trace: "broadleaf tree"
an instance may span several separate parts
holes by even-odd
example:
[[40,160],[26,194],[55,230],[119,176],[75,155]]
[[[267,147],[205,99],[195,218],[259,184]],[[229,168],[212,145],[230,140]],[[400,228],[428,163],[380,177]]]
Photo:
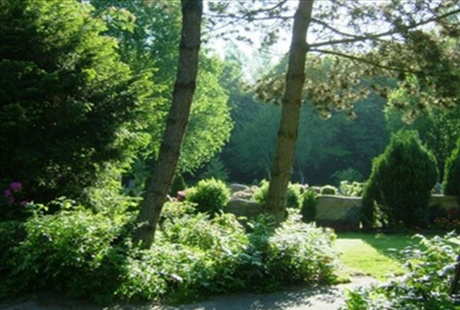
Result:
[[[165,129],[167,116],[171,103],[172,93],[179,54],[178,48],[181,28],[180,3],[161,0],[155,1],[134,0],[130,1],[118,0],[90,0],[97,7],[97,13],[105,17],[109,23],[108,34],[117,38],[119,42],[119,51],[123,59],[137,72],[152,71],[151,86],[154,92],[152,98],[153,103],[152,108],[143,120],[147,125],[145,131],[150,141],[139,154],[138,163],[127,177],[135,177],[138,190],[144,186],[144,174],[151,172],[157,158],[163,133]],[[178,174],[186,172],[192,173],[213,157],[229,138],[232,125],[226,90],[221,84],[219,79],[223,73],[223,64],[218,58],[201,52],[198,72],[196,93],[191,111],[177,170]],[[139,171],[140,163],[143,168]]]

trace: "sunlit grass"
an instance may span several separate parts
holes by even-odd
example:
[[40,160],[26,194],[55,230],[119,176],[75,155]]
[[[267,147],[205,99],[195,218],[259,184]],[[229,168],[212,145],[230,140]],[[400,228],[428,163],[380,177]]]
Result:
[[337,249],[342,253],[341,260],[345,269],[343,272],[353,275],[368,275],[382,280],[393,274],[403,274],[403,262],[398,259],[396,255],[397,251],[403,249],[413,243],[411,235],[395,234],[388,235],[380,234],[348,233],[339,233],[336,245]]

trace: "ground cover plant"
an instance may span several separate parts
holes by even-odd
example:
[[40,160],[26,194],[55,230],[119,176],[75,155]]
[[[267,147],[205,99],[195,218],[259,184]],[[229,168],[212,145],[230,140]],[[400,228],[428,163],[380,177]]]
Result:
[[113,300],[166,300],[170,302],[190,302],[206,294],[242,291],[271,291],[292,284],[330,283],[335,282],[339,256],[332,245],[336,237],[332,230],[319,228],[302,222],[299,210],[291,213],[287,221],[276,229],[270,217],[263,216],[243,227],[233,215],[220,213],[211,218],[207,213],[196,213],[195,206],[189,202],[174,202],[166,204],[160,223],[160,227],[156,242],[150,249],[142,250],[132,246],[130,233],[134,224],[135,212],[131,212],[129,204],[105,211],[96,212],[63,198],[60,210],[51,214],[44,205],[29,205],[30,217],[22,223],[11,221],[1,221],[2,242],[1,271],[4,276],[0,281],[0,291],[2,298],[47,290],[76,297],[87,297],[100,303],[107,303]]
[[431,238],[427,238],[421,235],[415,235],[419,243],[405,248],[400,253],[406,261],[405,266],[405,273],[401,276],[392,278],[387,282],[367,288],[359,288],[348,293],[346,304],[346,309],[358,310],[389,309],[459,309],[460,296],[451,293],[452,280],[457,263],[456,261],[460,244],[460,237],[452,232],[442,237],[436,236]]

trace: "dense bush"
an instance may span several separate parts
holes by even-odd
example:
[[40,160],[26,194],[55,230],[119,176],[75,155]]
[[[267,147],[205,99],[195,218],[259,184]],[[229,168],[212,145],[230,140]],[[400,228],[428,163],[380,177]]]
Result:
[[443,191],[445,195],[452,195],[456,196],[460,198],[460,138],[457,142],[456,148],[453,151],[450,157],[447,159],[444,172],[445,172],[444,180],[443,185]]
[[[302,205],[302,193],[298,185],[289,183],[286,194],[286,207],[291,208],[300,209]],[[264,180],[261,184],[259,188],[254,194],[254,200],[260,204],[265,205],[268,196],[269,182]]]
[[288,218],[280,227],[275,229],[270,217],[261,216],[254,222],[250,224],[252,229],[248,236],[249,243],[241,258],[241,263],[237,270],[237,275],[245,284],[245,288],[258,291],[271,291],[279,289],[288,284],[323,283],[330,283],[336,280],[335,274],[338,261],[338,255],[334,250],[332,244],[336,237],[332,230],[319,228],[302,222],[298,210],[291,209]]
[[276,230],[270,218],[263,216],[248,224],[249,232],[245,230],[232,214],[219,214],[211,219],[204,213],[195,214],[190,204],[176,202],[167,204],[159,227],[155,244],[148,250],[133,248],[130,241],[129,232],[135,216],[129,216],[124,213],[94,213],[86,208],[77,207],[67,201],[63,201],[64,208],[52,215],[36,211],[25,223],[13,222],[1,222],[0,228],[1,236],[0,270],[4,276],[0,279],[2,297],[15,293],[34,293],[44,289],[77,296],[82,296],[103,302],[116,298],[123,300],[162,300],[167,299],[178,302],[192,301],[201,294],[231,292],[242,290],[257,291],[273,290],[288,284],[333,282],[337,256],[332,247],[335,236],[332,232],[302,223],[299,214],[291,214],[286,222]]
[[0,196],[0,221],[15,220],[24,220],[27,216],[26,207],[28,203],[23,187],[21,182],[10,182],[0,188],[3,195]]
[[337,188],[333,187],[335,186],[328,185],[324,185],[326,186],[321,187],[320,193],[322,194],[320,195],[337,195]]
[[123,215],[115,219],[103,214],[94,214],[90,211],[79,207],[73,207],[70,202],[65,202],[68,207],[53,215],[42,215],[38,213],[33,216],[23,224],[25,239],[8,250],[10,254],[2,263],[9,267],[10,274],[6,281],[6,285],[11,293],[23,291],[33,291],[43,289],[49,289],[77,296],[87,295],[100,300],[109,297],[117,285],[118,269],[123,258],[113,246],[113,242],[122,234],[123,224],[126,219]]
[[313,225],[306,224],[301,221],[298,212],[294,211],[282,225],[275,232],[269,239],[269,251],[267,254],[267,265],[269,276],[272,282],[281,284],[288,283],[330,283],[336,279],[334,272],[335,272],[338,265],[338,255],[333,248],[333,243],[337,236],[330,229],[317,228]]
[[343,196],[361,196],[363,192],[363,188],[364,184],[360,182],[355,181],[351,183],[348,181],[341,181],[340,184],[339,190],[339,194]]
[[[374,223],[377,214],[381,214],[379,220],[385,225],[393,226],[402,225],[410,227],[427,225],[428,219],[428,205],[432,190],[437,180],[436,162],[434,156],[420,143],[417,133],[400,131],[393,136],[389,145],[384,152],[374,160],[371,175],[366,185],[363,197],[363,214],[368,214],[363,221],[370,224]],[[377,206],[377,210],[372,211]]]
[[456,309],[455,304],[455,296],[450,296],[449,293],[451,282],[454,272],[460,239],[458,235],[449,234],[444,237],[435,237],[428,239],[420,235],[416,236],[420,239],[419,245],[407,248],[401,252],[402,258],[407,261],[406,266],[407,272],[402,276],[393,279],[388,282],[368,288],[359,288],[349,292],[346,301],[346,308],[350,310],[404,309],[419,309],[423,310],[440,309]]
[[303,199],[301,211],[303,221],[308,223],[310,222],[314,222],[316,218],[317,206],[317,195],[314,190],[307,190],[303,195]]
[[196,186],[188,190],[186,196],[186,200],[197,204],[196,208],[198,212],[203,212],[208,213],[213,216],[222,211],[226,206],[230,199],[231,192],[229,188],[223,181],[212,178],[211,179],[203,180],[199,181]]

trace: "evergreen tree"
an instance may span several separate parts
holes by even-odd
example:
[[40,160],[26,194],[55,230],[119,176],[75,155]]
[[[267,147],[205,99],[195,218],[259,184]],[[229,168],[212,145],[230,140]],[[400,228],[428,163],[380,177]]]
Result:
[[61,195],[79,196],[82,189],[97,182],[100,173],[108,163],[120,166],[129,162],[143,142],[141,131],[143,125],[138,118],[148,110],[150,89],[147,82],[148,74],[133,76],[129,67],[120,60],[116,50],[117,44],[114,39],[103,34],[106,29],[105,21],[92,15],[92,7],[88,4],[73,0],[63,2],[59,0],[12,0],[2,2],[0,32],[1,43],[0,56],[0,138],[0,173],[2,180],[23,182],[29,198],[36,201],[46,201]]
[[381,221],[385,224],[393,226],[403,225],[407,227],[413,227],[427,224],[428,217],[428,205],[432,190],[437,180],[436,162],[433,154],[422,145],[415,131],[401,131],[393,135],[389,145],[382,154],[375,159],[373,164],[372,173],[364,192],[364,212],[367,216],[366,222],[372,222],[373,211],[374,205],[378,205],[379,211],[382,215]]
[[443,181],[444,193],[446,195],[452,195],[460,197],[460,137],[457,141],[457,144],[451,155],[446,162],[444,182]]

